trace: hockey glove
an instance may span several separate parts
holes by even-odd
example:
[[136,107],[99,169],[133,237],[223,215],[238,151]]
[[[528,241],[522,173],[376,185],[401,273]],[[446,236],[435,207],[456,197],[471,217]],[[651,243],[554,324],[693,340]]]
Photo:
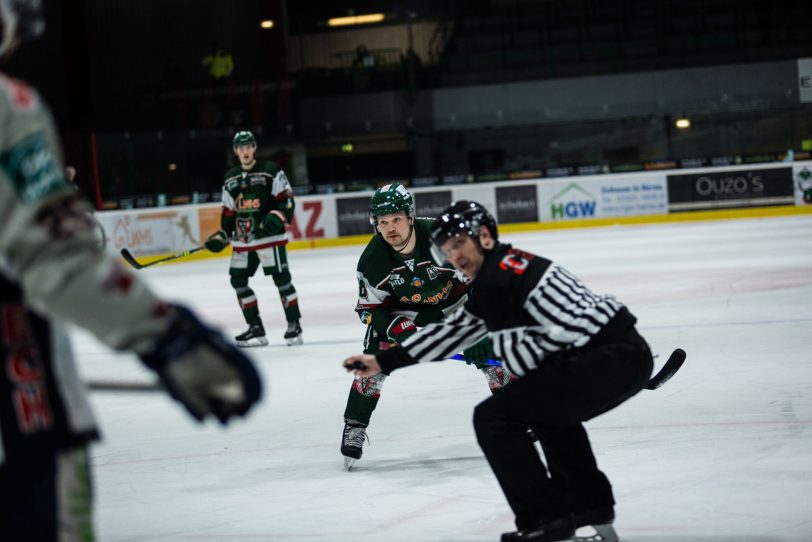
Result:
[[410,319],[402,316],[398,316],[388,325],[386,332],[387,338],[391,341],[400,344],[417,331],[417,328],[414,322]]
[[257,237],[264,237],[281,234],[285,228],[284,222],[277,213],[279,211],[269,213],[260,223],[257,233]]
[[224,424],[233,416],[243,416],[262,395],[262,387],[260,378],[253,364],[238,348],[226,341],[218,331],[208,327],[198,320],[193,313],[184,307],[174,306],[171,324],[149,353],[141,355],[142,362],[155,371],[171,396],[184,405],[191,415],[201,422],[209,415],[213,415]]
[[490,365],[487,361],[496,359],[496,358],[493,348],[493,343],[489,337],[485,337],[472,346],[464,350],[463,354],[466,363],[474,365],[479,369],[485,368]]
[[226,233],[222,230],[214,233],[205,241],[204,245],[206,249],[214,253],[218,253],[222,251],[228,244],[228,237]]

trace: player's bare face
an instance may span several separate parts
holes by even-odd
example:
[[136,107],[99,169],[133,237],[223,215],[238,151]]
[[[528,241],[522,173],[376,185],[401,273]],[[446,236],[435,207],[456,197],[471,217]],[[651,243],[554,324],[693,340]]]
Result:
[[410,238],[411,223],[405,211],[398,211],[400,212],[377,217],[378,229],[385,241],[396,250],[401,250],[405,248]]
[[242,167],[249,168],[253,166],[255,162],[255,157],[256,147],[252,145],[238,145],[234,150],[235,155],[237,156],[240,162]]
[[484,263],[484,254],[482,250],[472,238],[467,235],[457,235],[445,241],[441,247],[443,252],[451,263],[461,272],[470,278],[475,277]]

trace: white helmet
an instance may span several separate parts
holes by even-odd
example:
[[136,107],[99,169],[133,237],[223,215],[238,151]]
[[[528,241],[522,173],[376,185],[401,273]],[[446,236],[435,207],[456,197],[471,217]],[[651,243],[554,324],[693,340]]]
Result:
[[37,38],[45,31],[45,21],[43,5],[43,0],[0,0],[0,58],[7,52],[15,36],[21,41],[26,41]]

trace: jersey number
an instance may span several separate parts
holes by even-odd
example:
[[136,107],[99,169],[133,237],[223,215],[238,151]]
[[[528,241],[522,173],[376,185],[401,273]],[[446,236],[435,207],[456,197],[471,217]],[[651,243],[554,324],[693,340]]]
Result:
[[529,260],[510,254],[508,254],[500,261],[499,266],[501,270],[511,270],[518,275],[523,275],[529,264]]

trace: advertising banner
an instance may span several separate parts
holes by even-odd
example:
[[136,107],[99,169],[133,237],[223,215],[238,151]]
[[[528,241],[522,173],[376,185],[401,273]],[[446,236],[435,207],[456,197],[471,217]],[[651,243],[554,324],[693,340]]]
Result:
[[800,102],[805,103],[812,102],[812,58],[803,58],[797,60],[798,73],[799,95]]
[[155,212],[96,213],[96,218],[104,227],[108,240],[108,246],[111,251],[118,252],[123,248],[128,248],[134,255],[154,255],[190,249],[202,243],[197,207],[178,207]]
[[541,199],[543,203],[541,211],[542,220],[561,221],[595,218],[663,214],[667,213],[667,190],[664,176],[657,174],[650,174],[643,176],[628,177],[622,175],[611,177],[602,176],[590,179],[559,181],[546,185],[541,185],[542,191]]
[[371,195],[362,197],[336,198],[336,208],[338,232],[339,236],[359,235],[372,233],[372,227],[369,221],[369,208]]
[[700,210],[719,208],[737,208],[778,205],[790,205],[794,203],[793,172],[791,167],[762,169],[745,169],[695,173],[687,175],[668,175],[669,212]]
[[417,217],[437,218],[452,202],[452,193],[449,189],[442,191],[433,191],[417,192],[413,193],[415,200],[415,205],[416,209],[415,213]]
[[[291,240],[320,239],[338,236],[336,225],[336,207],[334,199],[323,197],[315,198],[297,198],[294,216],[292,223],[288,225],[288,230]],[[361,233],[369,233],[368,230]]]
[[538,222],[539,216],[537,186],[534,182],[526,185],[499,187],[496,188],[496,217],[497,223],[509,223]]

